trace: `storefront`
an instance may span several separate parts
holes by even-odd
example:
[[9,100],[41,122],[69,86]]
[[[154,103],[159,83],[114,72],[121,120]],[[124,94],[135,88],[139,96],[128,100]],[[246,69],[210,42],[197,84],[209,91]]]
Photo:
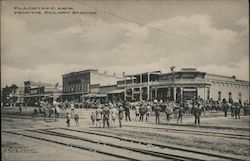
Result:
[[123,101],[125,97],[124,92],[125,94],[125,90],[123,89],[118,89],[116,90],[115,90],[108,92],[107,97],[108,95],[108,100],[111,101],[115,102],[122,101]]

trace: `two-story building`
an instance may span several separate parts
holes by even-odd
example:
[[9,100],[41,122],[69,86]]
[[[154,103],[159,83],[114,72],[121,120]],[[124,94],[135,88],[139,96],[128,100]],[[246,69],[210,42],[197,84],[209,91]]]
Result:
[[6,86],[6,87],[2,89],[2,100],[3,106],[13,106],[16,104],[14,103],[18,101],[17,92],[18,94],[18,86],[14,84],[10,86]]
[[118,89],[124,89],[124,97],[128,100],[152,100],[156,99],[180,102],[182,100],[187,100],[192,99],[198,97],[198,96],[204,100],[210,99],[211,98],[215,100],[221,100],[224,98],[228,100],[230,99],[235,100],[249,100],[249,81],[237,80],[235,76],[230,77],[228,76],[224,76],[197,71],[196,69],[192,68],[183,68],[179,71],[173,71],[169,73],[161,73],[160,71],[156,71],[129,75],[126,76],[126,79],[117,82]]
[[116,76],[115,72],[111,75],[107,74],[107,72],[103,72],[103,73],[100,72],[96,69],[89,69],[87,70],[80,71],[76,72],[72,72],[67,74],[62,75],[63,83],[63,100],[66,100],[66,98],[69,102],[70,100],[81,101],[81,98],[106,98],[107,96],[107,92],[114,89],[114,84],[116,87],[116,82],[121,79],[123,78]]

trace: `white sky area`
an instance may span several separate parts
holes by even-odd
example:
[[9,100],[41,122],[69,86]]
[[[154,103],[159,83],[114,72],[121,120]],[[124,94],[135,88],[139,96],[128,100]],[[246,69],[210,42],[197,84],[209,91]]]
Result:
[[[249,13],[247,0],[220,0],[216,1],[212,0],[162,1],[134,1],[129,1],[16,1],[1,1],[1,81],[2,87],[13,84],[23,85],[23,81],[28,80],[47,82],[51,83],[62,82],[62,74],[93,68],[102,72],[106,70],[110,75],[114,72],[121,77],[123,71],[129,74],[140,72],[159,70],[163,72],[170,72],[170,66],[176,66],[176,70],[185,67],[195,67],[198,71],[230,76],[236,75],[237,79],[249,80]],[[72,7],[78,11],[96,11],[97,15],[23,15],[13,14],[16,6],[21,7]]]

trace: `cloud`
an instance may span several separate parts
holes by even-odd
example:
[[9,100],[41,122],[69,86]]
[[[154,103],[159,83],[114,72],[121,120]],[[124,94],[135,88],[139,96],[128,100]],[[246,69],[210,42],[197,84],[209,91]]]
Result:
[[[3,77],[6,81],[28,79],[42,79],[56,82],[61,79],[60,73],[64,73],[87,68],[95,68],[122,73],[120,72],[124,71],[131,73],[150,70],[168,70],[169,66],[174,65],[178,67],[187,66],[193,66],[211,73],[215,72],[218,74],[238,75],[243,79],[249,79],[245,74],[248,70],[246,67],[248,63],[248,55],[248,20],[244,17],[234,23],[239,26],[240,30],[236,31],[232,29],[222,28],[216,28],[213,24],[213,19],[207,15],[193,15],[191,16],[180,16],[154,21],[145,25],[139,25],[128,22],[122,22],[108,23],[101,20],[90,17],[81,18],[75,25],[68,26],[57,31],[51,30],[42,30],[39,32],[29,29],[34,25],[27,22],[23,19],[17,19],[10,17],[5,18],[3,30],[3,40],[2,45],[3,49],[2,56],[4,68]],[[8,37],[9,33],[12,36]]]
[[73,71],[78,71],[89,68],[88,66],[80,65],[66,65],[54,63],[52,64],[42,65],[38,66],[34,69],[22,69],[20,68],[3,65],[2,68],[2,78],[4,78],[1,83],[3,84],[14,83],[18,84],[23,83],[23,81],[29,80],[45,82],[50,83],[55,83],[60,82],[58,83],[62,84],[62,75]]
[[248,17],[244,17],[240,19],[241,20],[236,21],[236,25],[240,26],[242,30],[241,31],[241,36],[244,36],[249,37],[249,18]]

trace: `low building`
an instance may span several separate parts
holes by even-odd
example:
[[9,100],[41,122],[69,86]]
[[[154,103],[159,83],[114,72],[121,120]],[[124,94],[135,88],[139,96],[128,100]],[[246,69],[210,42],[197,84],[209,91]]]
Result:
[[[67,74],[62,75],[63,83],[63,100],[67,100],[69,101],[73,100],[79,102],[81,101],[81,98],[86,98],[93,97],[97,96],[104,97],[105,92],[101,91],[105,89],[105,86],[109,86],[116,85],[116,82],[123,78],[116,76],[115,72],[112,76],[106,73],[108,72],[100,73],[98,70],[94,69],[89,69],[87,70],[80,71],[76,72],[72,72]],[[97,94],[101,94],[102,95],[97,95]]]
[[53,99],[57,98],[61,99],[62,91],[58,85],[58,83],[54,84],[38,82],[30,81],[25,81],[24,84],[24,94],[23,99],[24,97],[24,102],[29,106],[34,106],[38,105],[39,101],[44,100],[52,101]]

